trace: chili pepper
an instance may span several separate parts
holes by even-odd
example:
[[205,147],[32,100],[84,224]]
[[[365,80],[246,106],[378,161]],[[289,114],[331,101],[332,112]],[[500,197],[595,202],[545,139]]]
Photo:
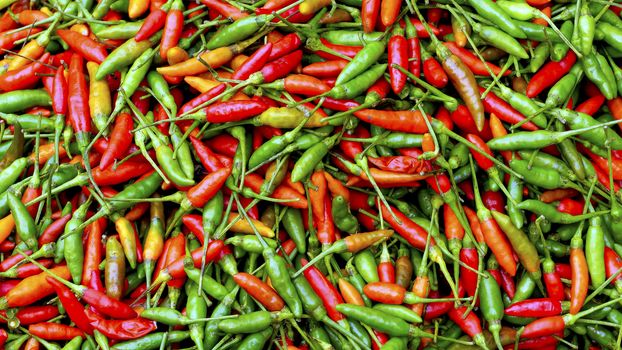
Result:
[[47,282],[51,284],[58,295],[61,302],[65,310],[68,314],[70,318],[80,329],[88,334],[92,334],[93,329],[90,324],[89,321],[84,312],[84,308],[70,289],[66,287],[61,283],[50,277],[47,277]]
[[34,250],[38,249],[38,243],[35,236],[36,230],[35,224],[26,207],[19,198],[18,198],[12,193],[8,191],[7,196],[8,204],[12,214],[15,225],[15,228],[20,239],[26,243],[28,247]]
[[[463,239],[461,248],[458,254],[456,255],[464,265],[468,266],[476,270],[478,269],[479,258],[478,253],[468,236]],[[478,297],[476,292],[478,283],[478,277],[475,272],[462,266],[460,268],[460,281],[469,296]]]
[[527,96],[532,99],[545,89],[551,86],[566,74],[568,73],[576,61],[577,58],[574,52],[570,51],[564,56],[564,58],[558,62],[551,61],[544,65],[532,78],[529,82],[527,88]]
[[82,331],[77,328],[65,325],[54,323],[46,322],[41,323],[31,324],[28,328],[28,332],[33,335],[47,340],[70,340],[75,337],[82,337],[83,335]]
[[239,273],[234,276],[235,281],[248,293],[256,299],[270,311],[278,311],[284,308],[285,304],[282,298],[271,288],[256,277],[247,273]]
[[535,247],[524,232],[513,225],[509,217],[503,214],[493,210],[492,215],[499,226],[505,233],[512,246],[514,251],[518,256],[521,263],[526,270],[539,278],[540,272],[540,262]]
[[107,338],[117,340],[129,340],[138,338],[146,335],[152,332],[156,329],[156,325],[154,321],[148,320],[141,317],[122,320],[108,320],[87,309],[85,311],[91,321],[91,325],[98,331],[105,335]]

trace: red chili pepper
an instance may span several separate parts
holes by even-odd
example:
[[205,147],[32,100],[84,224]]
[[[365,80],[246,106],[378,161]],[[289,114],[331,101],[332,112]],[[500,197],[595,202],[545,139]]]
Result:
[[148,16],[144,20],[139,30],[134,37],[135,41],[138,42],[149,39],[150,37],[164,27],[165,21],[167,16],[166,12],[160,9],[155,10],[150,12]]
[[20,40],[41,32],[44,29],[37,27],[33,27],[29,26],[23,29],[12,32],[5,32],[0,35],[0,49],[7,50],[11,50],[16,46],[16,42]]
[[248,78],[251,74],[258,71],[268,62],[273,45],[272,43],[267,43],[258,49],[239,67],[235,71],[231,79],[244,80]]
[[475,343],[480,343],[484,341],[483,337],[483,333],[480,320],[478,316],[473,311],[469,310],[465,317],[467,310],[465,306],[460,306],[457,308],[452,308],[449,312],[449,316],[451,320],[459,326],[462,330],[473,339]]
[[527,86],[526,93],[528,97],[533,98],[540,94],[544,90],[554,84],[565,75],[566,75],[575,63],[577,58],[575,54],[572,50],[569,50],[565,57],[558,62],[550,61],[543,66],[537,73],[533,75]]
[[363,109],[354,113],[356,117],[363,121],[389,130],[420,134],[429,131],[420,111],[391,111],[368,109]]
[[484,205],[487,209],[496,211],[501,213],[505,213],[505,199],[501,192],[497,191],[493,191],[487,190],[482,193],[482,198]]
[[90,321],[92,326],[111,340],[130,340],[142,337],[152,332],[157,329],[157,325],[155,321],[148,320],[140,317],[122,320],[110,319],[106,319],[95,313],[87,309],[85,312]]
[[[477,273],[463,266],[460,266],[460,283],[464,288],[469,296],[473,297],[477,299],[477,292],[478,278]],[[466,265],[476,270],[478,269],[479,261],[479,256],[475,247],[471,246],[466,246],[460,250],[460,261]]]
[[[503,100],[490,91],[482,101],[486,112],[489,113],[494,113],[499,119],[513,125],[518,123],[525,119],[525,116],[516,110]],[[532,131],[540,129],[536,125],[531,122],[527,122],[521,125],[522,130],[523,129]],[[480,93],[483,93],[486,89],[480,87]]]
[[320,80],[312,76],[301,74],[292,74],[287,76],[284,80],[284,84],[285,90],[291,94],[295,94],[307,96],[313,96],[322,94],[330,90],[332,88]]
[[[314,265],[304,270],[303,274],[317,295],[321,298],[325,308],[327,309],[328,316],[335,322],[345,319],[344,315],[335,309],[338,304],[344,303],[344,301],[337,289],[326,278]],[[308,264],[307,260],[303,258],[301,261],[302,267]]]
[[105,46],[102,44],[94,40],[75,31],[66,29],[57,29],[56,32],[59,36],[72,50],[86,59],[100,64],[105,60],[108,54]]
[[46,228],[38,239],[39,245],[43,245],[47,243],[56,242],[57,238],[63,233],[65,225],[71,218],[72,214],[67,214],[57,219],[53,222]]
[[576,112],[584,113],[590,115],[594,115],[598,111],[599,111],[601,107],[606,100],[599,90],[599,94],[590,98],[586,100],[575,108]]
[[0,18],[0,33],[4,32],[17,28],[17,22],[13,19],[12,14],[10,11],[5,11],[5,12]]
[[87,227],[88,233],[85,247],[84,264],[82,279],[84,285],[88,285],[93,273],[99,274],[99,265],[101,262],[103,254],[102,239],[103,232],[105,231],[108,219],[102,218],[95,221]]
[[202,181],[188,190],[186,195],[190,203],[196,208],[202,208],[221,188],[230,174],[230,169],[226,168],[222,168],[206,175]]
[[223,168],[223,164],[212,150],[200,140],[190,135],[191,142],[196,153],[204,168],[209,172],[214,172],[218,170]]
[[268,59],[268,63],[282,57],[292,52],[297,49],[302,45],[302,41],[300,37],[297,33],[291,33],[284,36],[274,43],[271,50]]
[[400,94],[406,85],[406,74],[393,67],[394,63],[395,64],[405,69],[408,69],[408,44],[402,32],[397,34],[392,36],[389,40],[388,48],[389,54],[388,60],[389,68],[389,74],[391,77],[391,88],[395,94]]
[[380,0],[362,0],[361,10],[362,26],[364,31],[367,33],[371,33],[375,30],[376,24],[380,10]]
[[570,256],[571,276],[571,287],[570,292],[571,298],[570,313],[575,314],[579,312],[583,306],[586,297],[588,292],[589,284],[589,273],[586,259],[582,245],[573,247],[571,242]]
[[101,186],[109,186],[124,183],[132,179],[143,175],[149,172],[152,168],[150,164],[143,160],[136,160],[130,159],[115,167],[104,170],[101,170],[99,167],[92,170],[92,176],[96,183]]
[[174,1],[173,4],[167,14],[162,34],[160,45],[160,56],[163,60],[167,60],[167,51],[171,48],[177,46],[182,34],[184,19],[182,10],[183,6],[180,1]]
[[583,209],[584,203],[574,200],[570,198],[565,198],[561,200],[560,199],[559,205],[558,203],[557,209],[559,212],[566,213],[573,215],[581,215],[583,211]]
[[[301,209],[305,209],[308,207],[308,203],[306,197],[302,195],[291,187],[285,183],[281,183],[273,192],[271,196],[278,199],[286,199],[290,200],[294,199],[295,201],[281,203],[285,206],[289,206],[295,208]],[[255,174],[247,174],[244,180],[244,184],[253,191],[257,193],[261,193],[261,187],[264,181],[259,175]]]
[[222,83],[192,99],[184,104],[179,110],[178,115],[181,115],[187,113],[192,110],[213,99],[225,91],[227,87],[226,84]]
[[422,51],[422,57],[428,56],[423,60],[423,73],[427,81],[432,85],[438,88],[444,88],[447,84],[449,80],[447,75],[443,69],[440,63],[433,57],[423,50]]
[[234,20],[237,20],[248,16],[248,13],[242,11],[238,9],[238,8],[227,3],[219,0],[201,0],[201,3],[205,5],[208,9],[213,10],[217,13],[219,13],[225,18],[230,18]]
[[504,312],[509,316],[526,317],[538,317],[536,318],[560,315],[563,312],[562,301],[548,298],[542,298],[538,299],[530,299],[517,302],[512,304],[506,308]]
[[[622,267],[622,258],[612,249],[608,247],[605,247],[604,258],[606,276],[609,278],[618,272]],[[622,275],[618,274],[611,283],[617,286],[622,282]]]
[[262,7],[262,9],[273,11],[271,10],[278,10],[282,8],[295,2],[294,0],[268,0]]
[[277,311],[281,310],[285,307],[285,303],[283,300],[274,289],[257,277],[246,272],[242,272],[232,276],[235,282],[269,311]]
[[330,222],[326,222],[325,212],[326,212],[327,187],[326,180],[321,170],[319,171],[315,171],[311,176],[311,182],[314,188],[310,188],[308,192],[312,209],[313,219],[314,222],[317,227],[316,235],[319,242],[324,245],[332,244],[335,240],[335,232],[334,225],[332,225],[332,219]]
[[15,91],[34,87],[40,79],[40,73],[44,72],[45,66],[42,64],[46,63],[50,55],[48,52],[38,60],[25,66],[12,70],[0,75],[0,89],[4,91]]
[[68,88],[67,81],[64,74],[64,67],[59,66],[57,70],[53,79],[52,87],[52,103],[53,109],[55,114],[60,115],[65,115],[67,111]]
[[132,116],[128,113],[122,111],[116,118],[115,124],[111,132],[108,147],[102,155],[99,166],[100,169],[104,170],[110,166],[111,166],[114,160],[121,158],[126,152],[129,147],[132,143],[132,132],[134,125]]
[[88,143],[88,134],[92,131],[91,119],[88,102],[89,98],[89,90],[85,80],[83,59],[79,54],[73,54],[69,66],[69,77],[68,81],[69,87],[69,100],[68,117],[74,129],[79,146],[81,150],[86,147],[86,143]]
[[348,61],[340,59],[336,60],[331,60],[319,62],[312,63],[302,68],[302,73],[320,78],[336,78],[340,73],[346,65]]
[[207,121],[211,123],[216,123],[233,122],[247,119],[260,114],[270,107],[261,102],[252,100],[240,100],[238,101],[231,101],[217,102],[203,109]]
[[[485,157],[478,152],[473,151],[475,150],[470,149],[471,154],[476,161],[479,167],[486,171],[493,167],[494,167],[494,163],[489,159]],[[491,150],[488,146],[479,136],[472,134],[467,134],[466,139],[472,143],[478,148],[486,153],[491,156],[494,157]]]
[[[361,50],[362,50],[362,46],[350,46],[334,44],[323,38],[321,38],[320,41],[325,47],[342,55],[352,58]],[[319,50],[313,52],[323,58],[328,60],[332,60],[343,59],[342,57],[339,57],[324,51]]]
[[470,134],[479,135],[482,139],[487,140],[493,138],[489,123],[484,123],[484,128],[480,131],[478,130],[472,115],[468,109],[465,105],[460,104],[456,110],[450,113],[451,120],[455,123],[458,128],[465,133]]
[[47,340],[70,340],[76,337],[84,337],[83,332],[78,328],[56,323],[44,322],[41,323],[31,324],[28,328],[29,333],[40,338]]
[[6,271],[7,270],[14,266],[21,261],[25,259],[25,258],[22,254],[22,253],[28,255],[29,257],[32,253],[31,249],[26,251],[24,251],[21,253],[15,254],[8,257],[0,263],[0,272]]
[[560,316],[550,316],[546,317],[540,318],[530,323],[525,326],[521,337],[526,338],[534,338],[553,335],[564,331],[566,325],[565,324],[564,317]]
[[[384,220],[401,236],[410,244],[417,249],[421,250],[425,249],[428,234],[426,230],[410,219],[400,211],[391,206],[391,210],[395,215],[399,221],[399,222],[394,219],[391,213],[383,203],[380,206]],[[431,239],[429,244],[434,245],[434,239]]]
[[293,52],[288,54],[265,65],[261,70],[264,82],[267,83],[273,82],[275,80],[283,77],[294,70],[300,63],[302,59],[303,54],[301,50],[297,50]]
[[[203,256],[203,248],[199,247],[191,252],[191,257],[195,267],[198,268],[201,266],[203,258],[208,262],[215,261],[220,257],[221,253],[225,246],[222,240],[213,240],[209,242],[207,249],[207,253]],[[181,246],[182,254],[177,254],[169,249],[168,253],[166,257],[169,262],[166,266],[166,269],[160,272],[167,274],[174,279],[181,279],[185,278],[186,274],[184,270],[184,266],[185,252],[184,253],[185,246]],[[172,243],[170,247],[174,247]],[[182,243],[183,241],[183,235],[182,237]]]
[[84,307],[78,300],[72,291],[60,282],[51,277],[47,277],[47,281],[52,285],[60,301],[72,322],[83,331],[92,336],[93,329],[84,311]]
[[[59,315],[58,307],[50,305],[43,305],[41,306],[29,306],[21,308],[16,312],[14,316],[20,323],[20,325],[28,325],[47,321]],[[7,314],[6,310],[0,311],[0,315],[6,318]],[[0,318],[0,323],[6,323],[6,321],[2,318]]]

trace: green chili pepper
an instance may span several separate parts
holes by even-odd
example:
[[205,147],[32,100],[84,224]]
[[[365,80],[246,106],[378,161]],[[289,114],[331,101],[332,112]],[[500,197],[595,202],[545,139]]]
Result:
[[340,135],[338,134],[331,137],[327,138],[305,151],[296,162],[291,172],[291,182],[298,182],[304,179],[313,171],[315,167],[328,153],[332,147],[336,144],[340,137]]
[[113,73],[131,65],[146,51],[158,42],[160,41],[161,35],[161,31],[151,36],[148,40],[137,42],[132,38],[128,40],[113,51],[109,55],[101,64],[98,69],[95,77],[99,80],[103,79],[107,75]]
[[345,315],[349,318],[362,322],[375,329],[394,337],[425,336],[420,329],[409,325],[409,323],[399,318],[378,310],[372,308],[348,304],[340,304],[336,306],[337,310]]
[[27,109],[36,106],[51,106],[52,102],[49,94],[44,89],[38,89],[36,90],[19,90],[7,92],[0,95],[0,112],[5,113],[13,113]]
[[361,46],[365,45],[378,41],[382,39],[383,33],[381,32],[377,32],[365,33],[361,31],[339,30],[332,30],[321,33],[321,37],[327,40],[332,43],[339,45],[357,46]]
[[[207,305],[203,297],[198,289],[198,284],[194,283],[187,283],[185,287],[186,293],[188,297],[186,307],[186,314],[188,318],[192,320],[197,319],[201,319],[207,317]],[[193,323],[189,325],[190,337],[193,341],[199,350],[204,349],[204,332],[205,328],[203,324],[199,323]]]
[[207,49],[212,50],[221,47],[233,44],[245,39],[259,31],[261,27],[265,25],[270,20],[270,16],[266,15],[258,15],[256,16],[250,16],[239,19],[220,30],[210,38],[206,45]]
[[531,59],[529,62],[529,66],[531,73],[537,72],[544,64],[549,56],[551,46],[546,43],[542,43],[535,48]]
[[421,317],[415,312],[409,308],[402,305],[377,304],[376,304],[373,308],[375,309],[400,318],[411,323],[421,323],[422,321]]
[[374,257],[370,250],[363,250],[355,255],[353,260],[357,270],[359,273],[367,283],[378,282],[379,278],[377,270],[377,265]]
[[604,214],[604,212],[598,212],[581,215],[573,215],[557,211],[556,207],[552,205],[544,203],[538,200],[528,199],[518,204],[519,209],[530,211],[537,215],[541,215],[543,216],[552,223],[569,224],[575,223],[595,216]]
[[371,67],[361,74],[348,81],[348,82],[331,89],[327,96],[337,99],[350,99],[355,98],[361,95],[383,75],[387,67],[387,64],[378,64]]
[[526,272],[521,278],[518,283],[516,287],[516,291],[514,296],[511,301],[513,303],[528,299],[532,294],[535,290],[536,284],[532,277]]
[[519,154],[523,159],[531,161],[533,165],[544,168],[554,169],[558,172],[563,176],[568,178],[572,180],[576,177],[574,173],[568,166],[564,161],[549,154],[543,152],[525,151],[519,151]]
[[496,4],[491,0],[467,0],[468,4],[476,10],[479,15],[490,20],[502,30],[513,37],[521,39],[527,38],[526,35],[520,27],[514,22],[513,22],[511,17]]
[[239,350],[253,350],[260,349],[264,348],[265,344],[271,337],[273,333],[273,329],[268,328],[260,332],[246,336],[238,345],[237,348]]
[[384,41],[375,41],[366,44],[361,51],[359,51],[356,55],[343,69],[335,81],[335,86],[341,85],[351,80],[368,69],[370,67],[377,62],[385,50],[386,45]]
[[593,287],[596,288],[605,282],[606,278],[605,270],[604,253],[605,244],[603,235],[604,235],[601,218],[597,216],[590,219],[590,223],[588,227],[585,242],[585,253],[591,282]]
[[485,320],[489,322],[489,331],[492,333],[496,343],[500,345],[499,335],[501,328],[501,320],[504,315],[504,306],[500,288],[496,281],[488,271],[484,271],[484,276],[480,281],[481,283],[479,287],[479,295],[480,307]]
[[[208,273],[204,273],[202,277],[203,281],[201,287],[204,292],[210,296],[217,300],[222,300],[230,292],[223,285],[211,277]],[[193,281],[197,285],[194,287],[197,287],[201,278],[201,270],[193,267],[194,266],[186,266],[184,269],[188,278]],[[199,317],[204,318],[205,316]]]
[[348,204],[342,196],[333,197],[332,204],[332,211],[333,219],[337,228],[343,231],[347,232],[351,234],[358,232],[359,228],[358,221],[354,215],[350,211]]
[[512,20],[512,23],[519,28],[525,33],[526,39],[545,43],[550,41],[554,43],[563,41],[554,30],[548,27],[545,27],[539,24],[534,23],[525,21],[520,21]]
[[[212,349],[218,342],[221,336],[218,331],[218,325],[220,321],[216,320],[211,320],[213,321],[209,321],[205,324],[204,341],[204,349]],[[221,301],[213,310],[210,316],[212,318],[224,316],[229,315],[231,311],[232,306],[235,301],[235,297],[239,289],[240,288],[236,288],[228,294]]]
[[0,113],[0,116],[7,124],[12,125],[20,124],[21,127],[26,131],[30,131],[51,132],[55,130],[54,120],[50,118],[45,118],[40,115],[33,115],[29,114],[19,115],[14,114]]
[[482,38],[493,46],[498,48],[512,55],[522,59],[526,59],[530,57],[525,50],[513,36],[500,29],[490,26],[482,25],[475,23],[472,27]]
[[292,281],[290,277],[289,270],[283,257],[275,254],[274,250],[268,247],[266,247],[263,252],[263,256],[266,262],[266,269],[274,288],[283,299],[295,317],[298,318],[302,315],[303,310],[303,306]]
[[19,237],[28,247],[34,251],[38,248],[38,242],[36,237],[37,231],[34,221],[25,205],[22,202],[17,196],[9,191],[7,194],[8,205],[13,216],[13,219],[15,223],[15,228]]
[[580,60],[586,77],[596,85],[604,96],[608,99],[613,99],[617,94],[617,88],[610,86],[608,79],[604,71],[603,71],[597,55],[594,51],[593,51],[588,54],[584,55],[582,59]]
[[288,208],[285,212],[282,218],[283,226],[288,235],[296,244],[296,248],[298,252],[302,254],[306,253],[307,249],[306,234],[303,223],[302,215],[299,209],[292,208]]
[[115,344],[111,349],[118,350],[124,350],[143,349],[147,350],[154,349],[158,349],[161,345],[162,341],[165,339],[168,344],[181,342],[189,337],[189,331],[170,331],[168,332],[158,332],[149,334],[139,338]]
[[[558,62],[562,60],[566,55],[570,48],[566,43],[558,42],[553,44],[550,54],[553,61]],[[567,37],[571,37],[573,33],[574,26],[572,21],[565,21],[560,28],[562,34]]]
[[65,227],[64,250],[64,256],[71,274],[74,283],[79,284],[81,283],[84,260],[83,243],[83,230],[79,230],[78,227],[82,225],[86,217],[88,209],[91,203],[91,198],[84,203],[79,207],[78,207]]
[[273,313],[266,311],[257,311],[251,313],[243,314],[235,318],[221,320],[218,326],[220,331],[230,334],[247,334],[256,333],[264,330],[269,327],[274,322],[278,322],[289,319],[293,316],[289,311],[281,311]]
[[80,336],[74,338],[65,344],[65,346],[61,349],[64,350],[77,350],[81,348],[82,342],[82,337],[78,337]]
[[143,25],[144,21],[134,21],[113,25],[108,26],[101,30],[97,32],[97,37],[102,39],[125,40],[133,38],[139,30],[142,25]]
[[519,174],[520,174],[527,183],[539,186],[546,189],[569,188],[573,188],[577,186],[568,180],[570,179],[562,177],[556,170],[535,166],[529,167],[529,161],[514,159],[510,161],[510,167]]

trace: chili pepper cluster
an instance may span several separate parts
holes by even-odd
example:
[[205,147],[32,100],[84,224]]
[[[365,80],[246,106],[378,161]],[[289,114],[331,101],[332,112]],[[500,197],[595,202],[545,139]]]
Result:
[[622,4],[610,1],[413,0],[99,0],[0,0],[0,289],[0,348],[7,349],[384,349],[619,349],[622,341],[622,138],[619,124],[622,119]]

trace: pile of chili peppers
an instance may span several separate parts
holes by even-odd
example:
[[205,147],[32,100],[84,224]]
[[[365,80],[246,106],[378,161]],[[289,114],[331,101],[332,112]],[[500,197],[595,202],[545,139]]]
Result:
[[619,123],[622,119],[622,4],[611,1],[405,0],[81,0],[0,0],[0,332],[0,349],[384,349],[620,349],[622,337],[622,140]]

